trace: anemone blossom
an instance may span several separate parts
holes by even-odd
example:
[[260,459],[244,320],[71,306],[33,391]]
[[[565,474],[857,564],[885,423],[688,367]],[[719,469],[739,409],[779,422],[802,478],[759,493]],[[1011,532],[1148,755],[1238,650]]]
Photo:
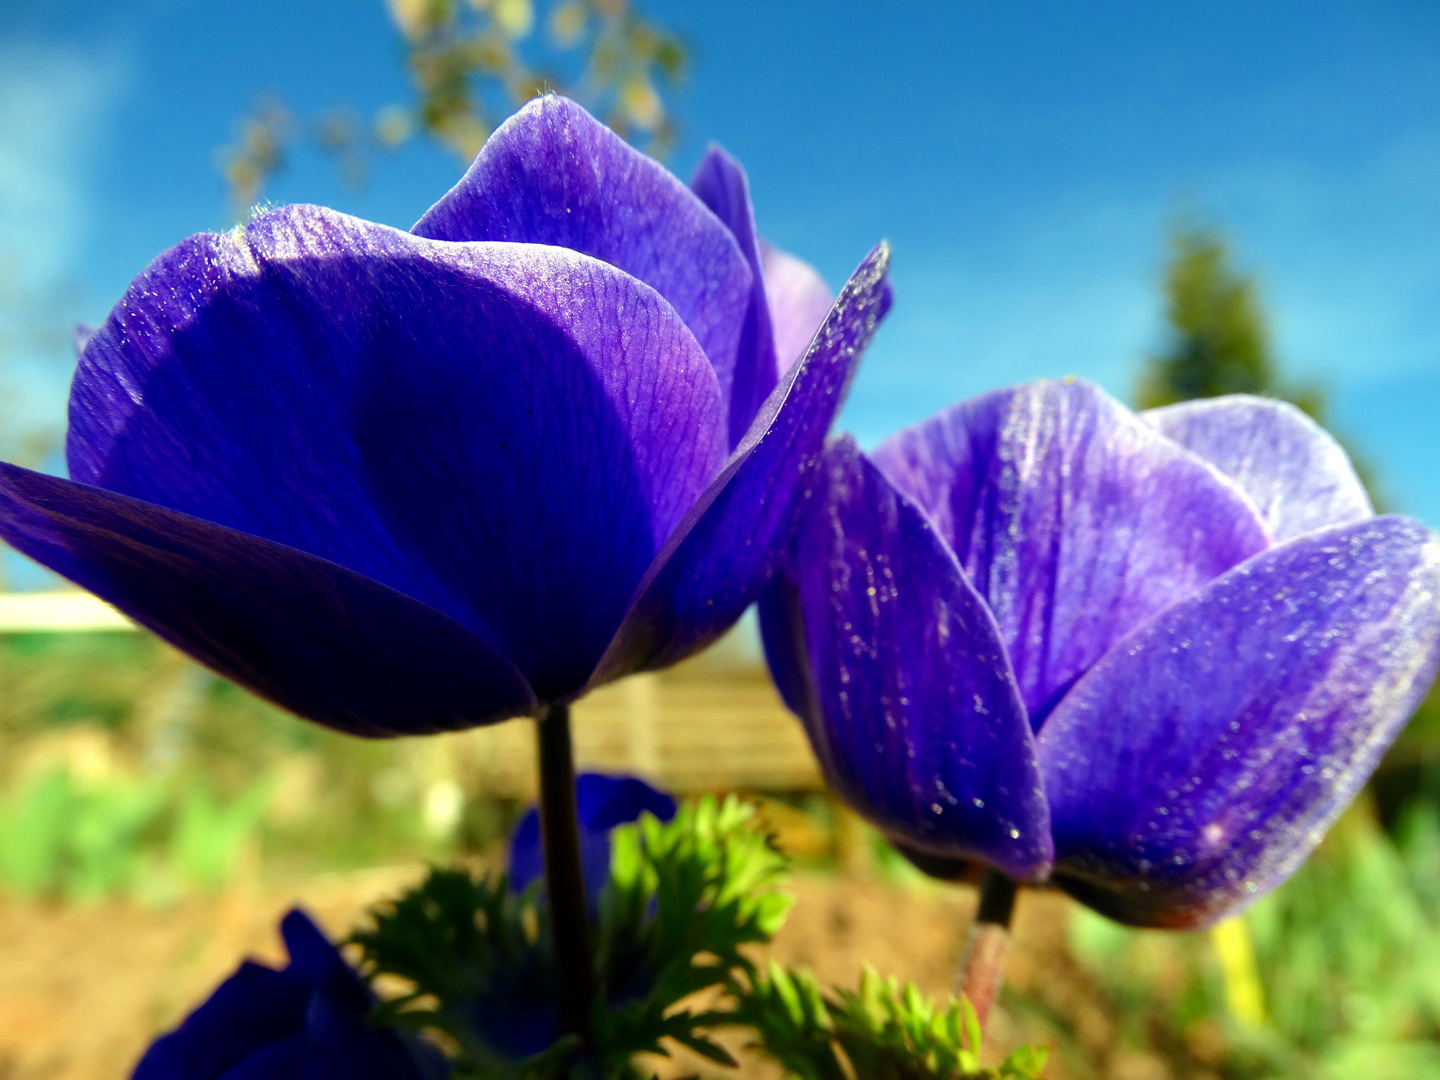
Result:
[[[314,206],[283,206],[230,233],[195,235],[155,259],[84,346],[69,399],[68,481],[0,463],[0,538],[109,602],[211,668],[304,717],[367,737],[433,732],[545,713],[616,677],[673,663],[712,641],[738,618],[768,580],[860,354],[889,303],[884,245],[864,261],[814,333],[815,274],[771,253],[768,279],[742,170],[720,149],[710,151],[690,188],[563,97],[538,98],[496,130],[462,180],[407,233]],[[782,371],[776,349],[805,337],[805,354]]]
[[1292,874],[1363,783],[1433,680],[1440,657],[1440,537],[1407,517],[1376,516],[1341,447],[1293,406],[1241,395],[1133,414],[1093,386],[1068,380],[1005,389],[954,406],[863,455],[848,438],[832,443],[783,572],[761,606],[769,662],[788,705],[802,718],[831,785],[926,870],[946,876],[977,860],[1019,881],[1051,881],[1104,914],[1138,926],[1199,926],[1227,915]]

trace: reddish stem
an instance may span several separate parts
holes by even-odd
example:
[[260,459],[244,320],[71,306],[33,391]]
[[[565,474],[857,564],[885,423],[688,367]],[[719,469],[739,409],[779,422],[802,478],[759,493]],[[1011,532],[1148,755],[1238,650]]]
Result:
[[991,1008],[997,999],[1003,983],[1010,942],[1009,928],[1018,887],[1016,882],[995,870],[987,870],[982,880],[980,902],[975,921],[970,929],[957,988],[969,999],[983,1028]]

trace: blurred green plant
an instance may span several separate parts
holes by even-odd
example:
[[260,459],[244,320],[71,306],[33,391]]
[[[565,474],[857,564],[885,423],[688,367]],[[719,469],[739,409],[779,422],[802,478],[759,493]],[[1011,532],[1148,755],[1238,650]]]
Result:
[[1416,801],[1408,807],[1396,839],[1379,827],[1372,805],[1365,799],[1350,810],[1291,881],[1257,903],[1235,927],[1248,931],[1263,995],[1263,1019],[1227,1000],[1220,933],[1179,935],[1130,931],[1078,909],[1071,919],[1071,946],[1115,1003],[1126,1042],[1169,1057],[1187,1059],[1198,1045],[1207,1065],[1222,1064],[1227,1075],[1294,1080],[1338,1080],[1362,1072],[1370,1080],[1440,1076],[1440,812],[1432,802]]
[[260,872],[282,877],[487,851],[507,835],[517,808],[464,791],[450,778],[450,740],[377,743],[349,738],[303,723],[200,668],[149,635],[118,633],[0,635],[0,868],[0,892],[74,899],[128,894],[159,902],[188,891],[223,889],[254,850],[263,854]]
[[260,781],[233,801],[221,801],[203,783],[171,777],[83,779],[58,766],[15,786],[0,803],[0,887],[22,897],[57,896],[76,901],[95,901],[115,895],[143,894],[160,900],[188,887],[218,890],[231,882],[246,844],[254,840],[267,799],[266,785]]
[[449,1046],[456,1075],[473,1080],[537,1080],[586,1075],[622,1080],[650,1075],[636,1055],[667,1055],[675,1043],[720,1066],[739,1064],[713,1032],[740,1027],[790,1076],[811,1080],[983,1080],[1038,1078],[1045,1051],[1026,1047],[997,1070],[979,1067],[979,1029],[973,1010],[963,1001],[938,1007],[910,985],[902,989],[866,970],[857,993],[824,994],[812,974],[756,965],[746,947],[767,944],[782,925],[793,900],[783,889],[787,862],[760,826],[754,808],[732,797],[687,803],[668,824],[649,816],[612,832],[611,877],[599,900],[596,963],[600,992],[593,1019],[593,1052],[583,1067],[576,1061],[577,1041],[568,1037],[543,1050],[517,1050],[517,1033],[543,1031],[555,997],[547,912],[538,883],[520,896],[509,891],[505,876],[476,878],[464,870],[435,869],[420,886],[372,912],[373,923],[350,937],[362,949],[362,971],[373,980],[400,981],[407,990],[378,1006],[373,1021],[441,1033]]
[[405,62],[416,96],[412,103],[386,105],[368,119],[352,108],[331,109],[303,122],[275,95],[264,95],[238,124],[235,141],[217,151],[217,164],[227,183],[236,213],[242,216],[260,198],[267,183],[300,144],[310,143],[333,159],[351,186],[364,185],[375,155],[393,153],[419,134],[437,141],[468,165],[498,121],[536,94],[554,90],[573,96],[620,133],[656,156],[664,156],[675,140],[676,128],[660,89],[677,87],[687,68],[688,50],[677,35],[642,16],[629,0],[556,0],[540,17],[533,0],[387,0],[388,12],[403,42]]
[[[753,822],[754,808],[732,797],[720,801],[710,798],[683,805],[672,822],[662,823],[650,815],[612,832],[611,878],[599,901],[596,958],[600,990],[593,1023],[596,1065],[603,1077],[638,1077],[630,1062],[637,1053],[666,1054],[663,1040],[673,1040],[717,1063],[734,1064],[730,1055],[705,1032],[728,1016],[677,1004],[694,995],[726,985],[733,972],[755,970],[741,947],[768,941],[783,922],[791,901],[780,889],[785,860]],[[405,979],[411,990],[383,1005],[378,1021],[443,1032],[459,1047],[455,1062],[462,1075],[491,1078],[564,1076],[574,1045],[566,1039],[544,1051],[520,1058],[508,1044],[528,1014],[542,1014],[555,997],[547,908],[539,900],[539,883],[521,895],[510,893],[505,876],[474,878],[466,871],[435,869],[421,886],[373,913],[374,925],[351,936],[362,949],[364,972]]]
[[1323,411],[1323,397],[1317,386],[1292,387],[1282,379],[1275,361],[1255,279],[1231,266],[1230,244],[1218,230],[1182,223],[1171,232],[1171,257],[1163,280],[1169,340],[1164,350],[1146,360],[1136,395],[1139,408],[1152,408],[1187,400],[1242,393],[1289,400],[1319,420]]
[[1018,1048],[998,1067],[980,1066],[981,1028],[973,1007],[963,998],[939,1008],[912,984],[899,985],[894,978],[883,979],[868,964],[863,971],[857,991],[824,992],[813,975],[805,969],[789,972],[772,961],[747,989],[738,992],[735,1018],[756,1030],[760,1047],[791,1075],[808,1080],[947,1080],[964,1076],[978,1080],[1024,1080],[1041,1076],[1049,1051],[1035,1045]]

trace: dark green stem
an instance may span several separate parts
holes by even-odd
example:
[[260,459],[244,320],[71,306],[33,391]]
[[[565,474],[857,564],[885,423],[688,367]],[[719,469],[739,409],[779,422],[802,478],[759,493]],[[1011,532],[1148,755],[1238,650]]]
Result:
[[1016,881],[994,870],[987,870],[982,880],[979,907],[967,943],[958,987],[970,1001],[982,1026],[1001,989],[1009,948],[1009,929],[1018,888]]
[[591,1041],[591,1014],[595,993],[595,976],[583,872],[576,801],[575,777],[568,705],[550,705],[537,720],[540,784],[540,815],[548,902],[552,926],[561,1022],[564,1032],[576,1034],[587,1048]]

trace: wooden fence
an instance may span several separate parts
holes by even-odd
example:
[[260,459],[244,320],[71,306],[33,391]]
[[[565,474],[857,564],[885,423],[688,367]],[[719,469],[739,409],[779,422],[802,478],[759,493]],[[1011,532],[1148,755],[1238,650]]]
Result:
[[[576,705],[573,716],[577,765],[581,768],[637,774],[679,794],[735,790],[796,792],[822,788],[818,768],[800,725],[779,700],[756,649],[753,628],[743,626],[708,651],[665,672],[635,676],[595,692]],[[516,721],[477,730],[444,740],[458,767],[476,789],[500,797],[531,800],[535,794],[534,730],[530,722]],[[95,597],[71,589],[48,592],[0,594],[0,632],[135,631],[135,625]]]

